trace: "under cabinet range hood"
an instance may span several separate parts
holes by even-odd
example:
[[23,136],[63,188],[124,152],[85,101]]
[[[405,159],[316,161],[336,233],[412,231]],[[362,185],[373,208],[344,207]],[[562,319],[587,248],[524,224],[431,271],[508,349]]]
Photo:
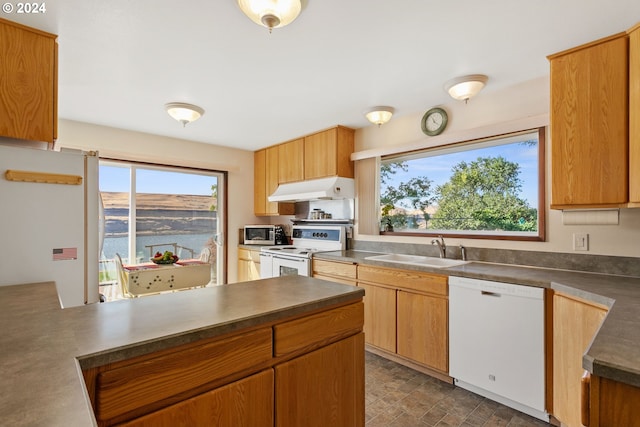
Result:
[[269,202],[289,202],[328,199],[350,199],[355,198],[355,186],[353,178],[335,177],[328,177],[317,179],[290,183],[280,184],[274,193],[268,197]]

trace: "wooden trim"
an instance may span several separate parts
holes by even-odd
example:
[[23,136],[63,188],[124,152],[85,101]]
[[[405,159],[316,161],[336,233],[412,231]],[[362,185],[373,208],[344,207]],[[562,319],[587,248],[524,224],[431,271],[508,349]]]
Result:
[[600,427],[600,394],[601,384],[599,376],[593,375],[591,377],[589,391],[589,419],[590,423],[588,427]]
[[538,239],[534,241],[546,241],[546,220],[547,212],[546,208],[547,204],[546,197],[546,172],[547,168],[546,149],[546,134],[549,128],[547,127],[541,127],[538,131],[538,181]]
[[57,140],[58,132],[58,65],[58,60],[59,54],[58,43],[54,41],[53,75],[53,100],[52,98],[53,106],[52,104],[53,112],[53,131],[52,140],[50,145],[52,148]]
[[545,406],[548,413],[553,414],[553,394],[554,386],[553,381],[554,375],[553,352],[553,302],[554,290],[547,288],[544,293],[544,297],[545,323],[544,327],[545,333]]
[[6,170],[5,177],[8,181],[41,183],[54,184],[77,185],[81,185],[83,181],[83,177],[78,175],[60,174],[26,171],[12,170]]
[[585,370],[581,379],[581,422],[583,426],[589,427],[590,425],[590,383],[591,376],[589,372]]

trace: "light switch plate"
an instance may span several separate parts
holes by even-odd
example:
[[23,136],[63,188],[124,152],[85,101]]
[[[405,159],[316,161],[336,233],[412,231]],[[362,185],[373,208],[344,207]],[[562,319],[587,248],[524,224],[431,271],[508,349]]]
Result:
[[574,233],[573,236],[573,250],[578,251],[588,251],[589,249],[589,234],[587,233]]

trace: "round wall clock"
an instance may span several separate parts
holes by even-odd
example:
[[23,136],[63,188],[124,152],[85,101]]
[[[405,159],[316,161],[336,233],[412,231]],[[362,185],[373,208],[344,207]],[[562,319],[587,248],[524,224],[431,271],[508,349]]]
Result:
[[443,132],[447,125],[448,121],[448,116],[445,110],[439,107],[435,107],[427,111],[422,118],[421,125],[423,133],[429,136],[433,136],[438,135]]

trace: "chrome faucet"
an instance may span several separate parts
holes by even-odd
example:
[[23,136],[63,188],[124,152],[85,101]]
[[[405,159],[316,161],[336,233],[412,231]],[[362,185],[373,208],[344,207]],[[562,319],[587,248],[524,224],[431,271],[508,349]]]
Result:
[[438,239],[433,239],[431,242],[432,245],[437,243],[440,253],[440,258],[446,258],[446,245],[442,235],[438,236]]

